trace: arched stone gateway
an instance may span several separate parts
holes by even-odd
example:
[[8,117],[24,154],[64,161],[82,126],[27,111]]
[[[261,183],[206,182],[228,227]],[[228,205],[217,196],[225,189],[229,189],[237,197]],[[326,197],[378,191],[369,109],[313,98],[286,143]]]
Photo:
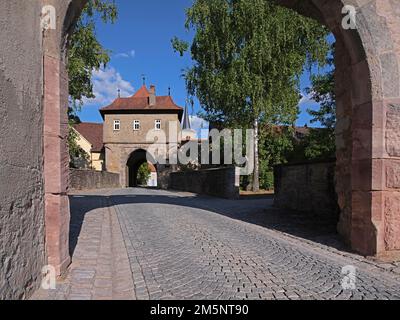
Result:
[[[278,4],[291,8],[306,16],[312,17],[327,25],[336,37],[336,87],[338,123],[337,128],[337,190],[341,212],[339,231],[351,248],[364,255],[390,259],[400,254],[400,74],[399,70],[400,54],[400,1],[393,0],[276,0]],[[55,5],[58,15],[57,28],[45,30],[43,43],[44,55],[44,89],[46,216],[46,226],[48,254],[49,259],[62,270],[68,260],[67,238],[68,202],[66,197],[67,165],[67,157],[65,150],[66,119],[65,118],[68,94],[67,77],[65,66],[65,46],[68,35],[86,0],[49,0],[42,3]],[[344,5],[354,5],[357,10],[357,30],[344,30],[342,25]],[[58,151],[54,152],[55,145]]]
[[[364,255],[375,256],[382,259],[393,259],[399,257],[400,247],[400,158],[399,134],[400,130],[400,82],[399,73],[400,51],[400,2],[391,0],[365,0],[319,1],[277,0],[277,3],[296,10],[300,13],[318,20],[332,31],[336,39],[335,63],[336,67],[335,79],[337,103],[337,118],[336,143],[337,147],[336,186],[341,212],[338,229],[344,240],[350,244],[351,248]],[[356,29],[345,30],[342,24],[344,16],[341,11],[345,5],[352,5],[357,9],[356,22]]]
[[[122,184],[128,187],[136,187],[138,186],[137,177],[138,171],[140,166],[144,163],[155,163],[155,161],[153,157],[144,149],[136,149],[136,150],[130,153],[127,161],[126,162],[126,167],[125,184]],[[157,168],[157,165],[152,167]]]

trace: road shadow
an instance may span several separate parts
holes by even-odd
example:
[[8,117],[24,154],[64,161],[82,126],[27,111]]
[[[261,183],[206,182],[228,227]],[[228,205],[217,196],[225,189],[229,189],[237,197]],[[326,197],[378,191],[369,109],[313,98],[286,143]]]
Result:
[[70,211],[71,215],[70,220],[69,243],[69,248],[70,256],[73,256],[76,247],[80,236],[83,224],[86,214],[96,209],[108,206],[107,202],[107,198],[103,196],[85,195],[72,195],[69,197],[70,203]]
[[239,199],[240,200],[249,200],[262,199],[266,199],[273,200],[274,198],[274,194],[240,194]]
[[279,231],[293,236],[331,247],[341,251],[349,251],[337,233],[337,217],[323,216],[323,212],[318,215],[295,211],[278,209],[273,207],[273,197],[250,198],[246,197],[238,200],[229,200],[206,196],[181,193],[177,194],[162,192],[153,189],[152,194],[146,194],[138,189],[126,189],[117,194],[106,196],[101,196],[90,193],[81,193],[70,196],[71,212],[70,239],[70,251],[72,255],[76,247],[84,219],[86,214],[98,208],[102,208],[107,206],[133,204],[161,204],[192,208],[210,211],[229,218],[260,226],[267,229]]

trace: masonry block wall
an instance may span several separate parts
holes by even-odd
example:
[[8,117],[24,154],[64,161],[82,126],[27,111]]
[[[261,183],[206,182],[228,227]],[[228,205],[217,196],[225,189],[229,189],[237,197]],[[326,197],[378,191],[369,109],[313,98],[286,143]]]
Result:
[[68,119],[67,115],[68,99],[68,78],[66,67],[67,39],[63,38],[64,19],[69,19],[69,2],[56,0],[41,0],[43,6],[53,6],[56,14],[55,27],[43,30],[43,72],[44,78],[43,101],[43,109],[44,127],[43,131],[44,151],[45,214],[47,263],[54,267],[57,275],[62,275],[70,264],[69,247],[69,224],[70,220],[68,192],[69,158],[67,142],[68,130]]
[[43,127],[42,82],[43,60],[39,17],[41,9],[40,1],[29,1],[29,11],[24,1],[2,0],[0,4],[0,160],[0,299],[26,299],[40,284],[42,267],[46,264],[45,253],[45,242],[43,166]]
[[335,190],[335,161],[326,161],[324,162],[314,162],[298,164],[279,165],[274,168],[275,191],[274,204],[280,208],[308,212],[326,218],[338,218],[339,214],[339,208],[337,202],[337,198]]
[[117,188],[121,188],[120,182],[120,178],[119,174],[112,173],[103,171],[102,172],[98,171],[90,170],[84,170],[70,169],[69,190],[83,190],[98,189]]
[[237,199],[239,196],[239,186],[238,179],[236,179],[236,170],[233,166],[228,168],[222,168],[193,171],[174,172],[170,174],[170,182],[169,187],[170,189],[208,195],[230,199]]
[[157,187],[160,189],[166,190],[169,188],[170,184],[171,174],[178,171],[177,167],[179,166],[175,165],[160,165],[160,164],[156,166],[157,170]]
[[[396,123],[398,119],[400,103],[400,80],[399,76],[400,50],[400,2],[391,0],[375,0],[373,1],[343,1],[347,4],[354,4],[358,6],[357,31],[363,48],[364,54],[347,33],[342,33],[339,43],[339,51],[336,64],[343,66],[337,71],[336,93],[339,98],[338,113],[341,125],[337,129],[339,146],[343,140],[347,148],[339,149],[338,158],[344,160],[347,154],[351,153],[351,165],[338,166],[337,176],[350,176],[351,188],[351,201],[339,203],[345,206],[339,228],[348,238],[352,248],[364,254],[377,256],[383,259],[396,259],[400,257],[400,223],[399,196],[400,186],[391,184],[391,167],[396,172],[400,172],[399,157],[399,138],[400,128]],[[338,191],[350,192],[342,185],[338,185]]]
[[[400,186],[393,182],[391,172],[400,170],[400,153],[397,152],[400,134],[400,127],[396,125],[398,118],[400,102],[400,19],[400,0],[331,0],[327,1],[311,0],[275,0],[280,4],[290,7],[307,16],[317,19],[327,26],[334,33],[336,40],[335,73],[337,105],[337,163],[336,168],[338,201],[341,211],[338,229],[344,240],[356,251],[362,254],[391,260],[400,258],[400,217],[399,202]],[[357,25],[356,29],[345,30],[342,25],[344,4],[353,6],[357,9],[356,21]]]

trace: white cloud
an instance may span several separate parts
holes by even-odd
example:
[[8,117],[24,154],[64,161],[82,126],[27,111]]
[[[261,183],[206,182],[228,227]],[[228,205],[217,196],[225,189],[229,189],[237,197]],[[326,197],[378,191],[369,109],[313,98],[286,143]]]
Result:
[[128,52],[119,53],[115,55],[115,58],[135,58],[136,54],[136,51],[134,50],[132,50]]
[[127,81],[123,79],[119,72],[118,72],[112,67],[108,67],[105,69],[101,69],[97,71],[93,71],[92,79],[93,83],[93,91],[96,98],[92,99],[85,99],[84,102],[85,105],[93,105],[106,106],[112,103],[118,96],[118,90],[120,90],[121,97],[125,97],[133,95],[134,91],[135,91],[132,85]]
[[311,91],[309,94],[301,93],[301,97],[302,96],[299,102],[299,105],[302,106],[305,104],[314,103],[316,102],[312,99],[312,97],[313,93]]
[[126,53],[119,53],[114,56],[117,58],[129,58],[129,55]]
[[191,128],[197,132],[198,137],[202,138],[208,138],[208,135],[209,123],[203,119],[197,116],[190,116]]

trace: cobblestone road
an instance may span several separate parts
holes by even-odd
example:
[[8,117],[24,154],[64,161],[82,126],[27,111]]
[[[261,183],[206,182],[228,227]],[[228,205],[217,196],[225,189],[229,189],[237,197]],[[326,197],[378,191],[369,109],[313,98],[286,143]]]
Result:
[[[186,299],[355,299],[400,298],[400,283],[396,277],[377,270],[373,265],[334,253],[265,228],[234,219],[236,209],[239,219],[244,212],[255,212],[261,207],[269,205],[265,200],[248,202],[244,201],[235,202],[211,198],[194,197],[189,195],[177,197],[170,193],[161,191],[136,190],[135,195],[130,195],[130,191],[125,191],[125,196],[117,196],[113,198],[123,230],[135,286],[135,292],[138,299],[158,299],[163,298]],[[342,290],[342,268],[347,265],[353,265],[358,267],[356,290]],[[232,213],[231,218],[221,214],[224,210]]]
[[[133,291],[129,285],[124,288],[125,295],[139,299],[400,299],[400,269],[398,264],[379,264],[344,251],[333,232],[334,227],[316,226],[307,229],[306,223],[302,226],[285,223],[281,213],[271,208],[271,199],[233,201],[197,196],[190,194],[141,189],[128,189],[108,192],[107,202],[114,208],[120,224],[132,276],[126,283],[133,283]],[[342,268],[349,265],[356,266],[356,290],[343,290],[341,284],[343,277]],[[89,202],[93,207],[102,206],[100,199],[93,194],[81,199],[74,199],[75,204]],[[121,269],[126,269],[126,261],[122,253]],[[84,251],[85,247],[79,239],[77,250]],[[123,281],[127,273],[123,271],[118,280]],[[121,242],[116,248],[121,252]],[[307,219],[296,217],[303,222]],[[288,218],[297,218],[288,214]]]

